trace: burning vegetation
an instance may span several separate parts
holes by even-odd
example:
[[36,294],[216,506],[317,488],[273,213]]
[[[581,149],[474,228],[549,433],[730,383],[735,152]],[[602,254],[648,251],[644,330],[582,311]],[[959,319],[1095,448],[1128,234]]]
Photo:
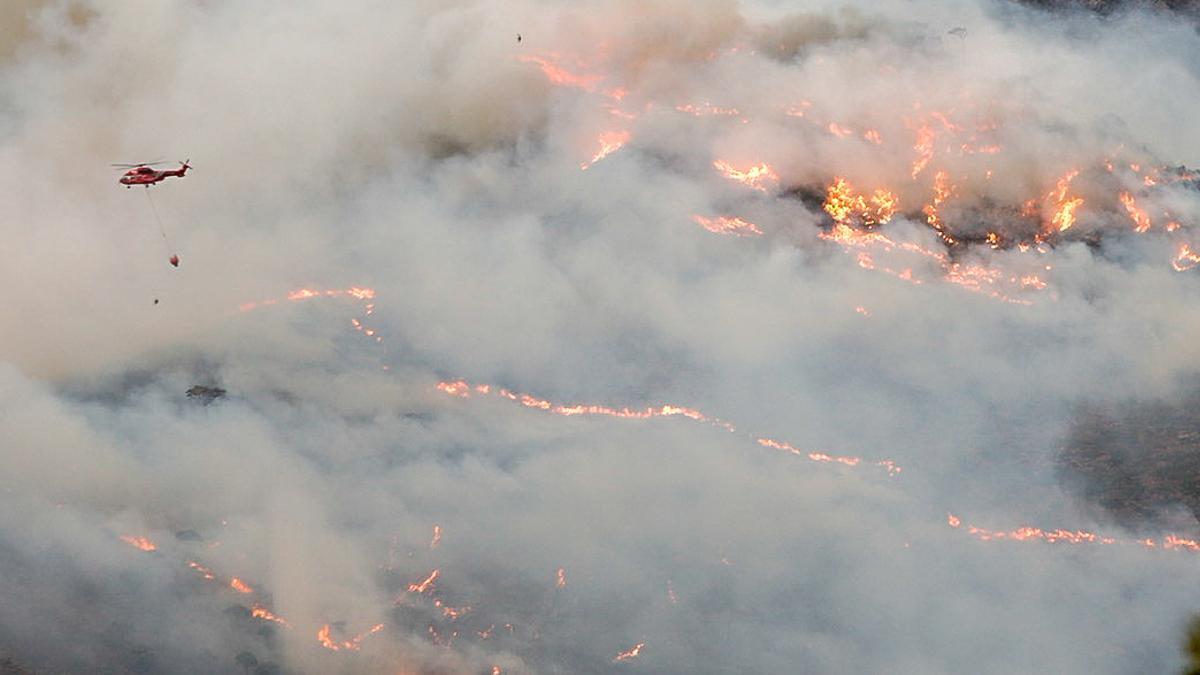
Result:
[[[854,413],[883,418],[889,403],[938,393],[953,376],[921,371],[902,362],[915,351],[958,348],[949,340],[855,341],[878,327],[916,331],[946,313],[986,308],[1021,328],[1013,332],[1033,344],[1033,316],[1102,312],[1075,258],[1090,256],[1124,275],[1134,263],[1111,252],[1135,247],[1152,277],[1185,284],[1200,263],[1200,175],[1116,130],[1087,148],[1089,135],[1003,89],[950,85],[881,89],[876,99],[862,79],[908,82],[912,73],[887,52],[913,44],[957,64],[975,29],[954,28],[915,38],[901,25],[877,25],[871,16],[795,16],[774,27],[721,19],[693,44],[647,39],[641,32],[573,19],[587,38],[553,47],[518,37],[517,50],[495,65],[497,90],[510,86],[529,105],[517,115],[488,91],[486,131],[449,140],[422,128],[447,156],[430,154],[413,212],[402,212],[422,224],[396,240],[447,258],[372,286],[316,285],[289,268],[287,282],[223,313],[249,324],[282,308],[328,304],[354,332],[281,356],[267,330],[246,372],[307,380],[293,387],[323,402],[254,400],[242,385],[254,379],[239,371],[237,392],[196,384],[185,391],[190,402],[222,404],[172,423],[203,451],[155,486],[135,515],[125,519],[128,496],[162,472],[155,436],[117,414],[100,444],[137,449],[115,463],[122,499],[101,499],[71,484],[80,510],[121,512],[99,530],[122,563],[152,567],[189,613],[223,607],[232,653],[217,668],[270,674],[290,662],[313,673],[434,663],[436,671],[527,672],[546,663],[548,670],[670,670],[682,644],[726,670],[743,655],[725,645],[813,606],[839,606],[808,582],[760,568],[789,569],[794,555],[778,522],[800,517],[793,511],[753,514],[753,537],[729,534],[731,543],[694,542],[714,519],[683,476],[736,454],[764,484],[738,486],[777,499],[801,490],[767,483],[795,466],[795,477],[814,492],[829,490],[831,511],[847,520],[805,512],[815,531],[836,530],[837,545],[874,555],[914,531],[950,551],[1077,549],[1100,557],[1128,547],[1131,557],[1200,555],[1200,435],[1193,431],[1198,394],[1178,403],[1083,406],[1056,468],[1063,484],[1101,513],[1089,523],[1060,522],[1066,515],[1006,521],[995,513],[971,514],[952,502],[957,485],[933,498],[923,492],[937,481],[953,482],[916,447],[954,425],[932,416],[892,421],[900,438],[844,443],[799,424],[782,440],[772,408],[794,410],[808,424],[828,392],[855,386]],[[497,526],[489,507],[517,503],[533,512],[559,485],[535,482],[541,474],[556,478],[577,470],[565,459],[530,469],[525,446],[550,446],[570,460],[572,429],[583,429],[588,451],[623,449],[631,429],[685,429],[720,446],[683,470],[665,462],[650,468],[589,464],[627,500],[675,499],[698,514],[679,533],[653,529],[661,513],[618,522],[595,519],[602,536],[571,557],[575,502],[615,504],[573,484],[552,507],[563,513],[535,513],[554,531],[523,550],[539,524],[512,518]],[[561,321],[543,332],[578,339],[578,358],[619,332],[619,373],[587,380],[567,396],[544,345],[486,303],[453,305],[482,290],[561,292],[561,302],[608,308],[658,294],[661,304],[629,310],[631,330],[584,335],[587,321]],[[629,183],[652,189],[656,236],[704,251],[694,259],[673,250],[653,263],[685,270],[660,288],[653,274],[630,275],[629,286],[595,289],[594,278],[622,276],[599,252],[615,243],[578,243],[626,216],[619,203]],[[457,217],[488,219],[520,200],[521,220],[572,224],[502,241],[548,256],[546,279],[495,266],[490,248],[436,239],[450,227],[420,210],[453,202]],[[751,305],[788,272],[805,282],[830,269],[849,280],[811,305]],[[954,370],[966,361],[996,363],[994,370],[970,371],[974,389],[954,389],[983,399],[1004,397],[1001,369],[1021,356],[949,353],[927,371]],[[830,364],[861,356],[875,365],[852,373],[825,372],[823,355],[803,351],[780,358],[774,345],[797,338],[826,342]],[[427,325],[384,330],[376,302],[394,301],[404,283],[436,297],[439,284],[453,289],[446,295],[407,304],[389,319]],[[771,281],[728,291],[737,275],[706,275],[710,269],[760,255],[748,269]],[[538,184],[529,194],[585,187],[539,212],[514,185]],[[463,521],[487,523],[514,541],[490,542],[502,555],[465,535]],[[129,672],[171,671],[140,644],[126,657]],[[861,526],[845,503],[876,498],[887,516]],[[726,320],[753,327],[693,342],[687,333]],[[724,375],[742,374],[751,393],[704,395]],[[298,201],[316,202],[354,187],[351,172]],[[804,85],[753,88],[738,76],[766,72]],[[225,530],[229,518],[260,516],[269,526],[298,532],[263,533],[267,527]],[[373,279],[390,271],[357,264],[382,249],[354,250],[355,279]],[[91,400],[72,405],[82,426],[108,410]],[[838,50],[871,49],[869,65],[839,63]],[[769,325],[777,314],[820,314],[818,321]],[[471,95],[454,101],[456,115],[430,114],[425,123],[470,112]],[[926,329],[972,338],[967,321]],[[901,321],[887,321],[897,295],[912,301]],[[622,544],[653,562],[640,567],[620,558]],[[698,308],[729,308],[729,315],[693,321]],[[529,305],[550,314],[555,303],[532,292]],[[855,619],[803,616],[825,628]],[[202,426],[227,412],[231,432]],[[102,640],[133,644],[123,625]],[[400,381],[377,371],[409,369],[420,374]],[[480,346],[512,338],[520,347],[493,351]],[[519,180],[532,155],[550,159]],[[322,562],[301,568],[292,559],[311,555]],[[520,431],[492,431],[501,418]],[[936,306],[928,314],[910,311],[917,304]]]

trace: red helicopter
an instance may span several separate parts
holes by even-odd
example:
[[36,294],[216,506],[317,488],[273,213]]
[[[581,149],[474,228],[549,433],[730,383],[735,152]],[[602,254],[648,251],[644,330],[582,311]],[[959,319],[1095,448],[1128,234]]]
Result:
[[163,180],[168,177],[184,177],[187,170],[191,168],[187,159],[180,162],[180,168],[173,170],[157,170],[150,167],[164,163],[160,161],[136,164],[111,164],[113,168],[128,169],[118,181],[129,189],[135,185],[143,185],[148,187]]

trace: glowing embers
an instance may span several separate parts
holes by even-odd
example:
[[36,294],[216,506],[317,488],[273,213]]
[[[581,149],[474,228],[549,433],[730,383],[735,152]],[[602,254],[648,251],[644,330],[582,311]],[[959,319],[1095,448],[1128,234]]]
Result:
[[581,170],[586,170],[596,163],[623,147],[631,139],[631,132],[624,130],[602,132],[597,139],[597,149],[589,161],[583,162],[580,166]]
[[464,398],[470,397],[472,393],[486,395],[490,394],[516,402],[526,407],[543,410],[552,414],[564,416],[602,416],[626,419],[646,419],[664,417],[683,417],[699,422],[710,424],[732,432],[736,430],[732,424],[706,415],[698,410],[674,405],[666,405],[636,409],[627,407],[619,408],[597,405],[586,405],[582,404],[568,405],[557,404],[526,394],[517,394],[503,388],[494,388],[487,384],[473,385],[463,380],[439,382],[436,386],[438,390],[453,396]]
[[645,645],[645,642],[640,642],[628,650],[619,652],[613,660],[614,663],[624,662],[639,657]]
[[1150,538],[1123,540],[1083,530],[1068,530],[1062,529],[1046,530],[1036,527],[1024,526],[1009,530],[993,530],[964,524],[960,518],[947,512],[947,523],[949,527],[960,530],[975,538],[985,542],[996,541],[1037,541],[1055,544],[1134,545],[1146,548],[1162,548],[1166,550],[1185,550],[1193,552],[1200,552],[1200,543],[1171,534],[1166,534],[1160,542]]
[[706,230],[715,234],[739,236],[758,236],[764,234],[757,225],[737,217],[725,216],[708,217],[694,214],[691,219]]
[[329,624],[324,624],[317,632],[317,641],[321,646],[333,651],[339,651],[346,650],[355,651],[359,650],[362,642],[366,637],[378,632],[384,628],[384,624],[377,624],[370,629],[364,632],[345,640],[338,641],[331,637],[332,629]]
[[778,175],[772,167],[766,163],[756,164],[743,169],[723,160],[715,160],[712,165],[726,178],[762,192],[768,192],[769,186],[773,187],[778,186],[780,179]]
[[889,222],[896,213],[899,202],[895,194],[883,189],[877,189],[869,196],[860,195],[846,179],[838,177],[828,186],[826,198],[823,207],[835,222],[842,225],[860,225],[871,226]]
[[149,539],[141,536],[124,535],[119,538],[127,544],[145,552],[152,552],[157,550],[157,546]]
[[1183,272],[1191,269],[1200,263],[1200,253],[1194,252],[1191,248],[1189,244],[1185,243],[1179,246],[1176,255],[1172,261],[1172,266],[1176,271]]

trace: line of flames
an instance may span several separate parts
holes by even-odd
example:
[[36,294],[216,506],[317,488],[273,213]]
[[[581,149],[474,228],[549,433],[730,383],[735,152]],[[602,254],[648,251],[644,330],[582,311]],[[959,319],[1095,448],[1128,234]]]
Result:
[[[732,424],[706,414],[695,409],[672,405],[635,409],[626,407],[620,408],[589,404],[562,405],[527,394],[521,394],[487,384],[473,384],[464,380],[439,381],[435,387],[437,391],[458,398],[469,398],[475,395],[492,395],[521,404],[526,407],[562,416],[591,415],[640,420],[661,417],[681,416],[694,421],[704,423],[732,432],[737,428]],[[801,450],[787,443],[770,438],[754,436],[755,442],[762,446],[780,450],[820,463],[838,464],[849,467],[874,466],[883,468],[890,477],[901,473],[902,468],[890,459],[867,461],[859,457],[835,455],[823,452]]]

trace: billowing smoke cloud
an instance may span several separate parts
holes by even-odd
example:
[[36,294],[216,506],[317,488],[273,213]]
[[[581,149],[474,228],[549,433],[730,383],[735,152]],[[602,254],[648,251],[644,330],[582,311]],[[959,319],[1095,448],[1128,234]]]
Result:
[[[8,290],[0,336],[0,654],[32,672],[691,672],[1164,672],[1176,667],[1181,622],[1199,607],[1194,515],[1109,514],[1094,491],[1065,480],[1061,447],[1088,436],[1089,411],[1160,405],[1192,390],[1200,361],[1195,266],[1200,260],[1200,127],[1190,123],[1200,96],[1200,37],[1189,15],[1133,4],[1105,14],[994,2],[775,3],[771,2],[314,2],[10,2],[0,21],[0,175],[9,187],[0,280]],[[107,164],[191,159],[188,176],[126,191]],[[1152,460],[1135,442],[1119,450],[1125,463]]]

